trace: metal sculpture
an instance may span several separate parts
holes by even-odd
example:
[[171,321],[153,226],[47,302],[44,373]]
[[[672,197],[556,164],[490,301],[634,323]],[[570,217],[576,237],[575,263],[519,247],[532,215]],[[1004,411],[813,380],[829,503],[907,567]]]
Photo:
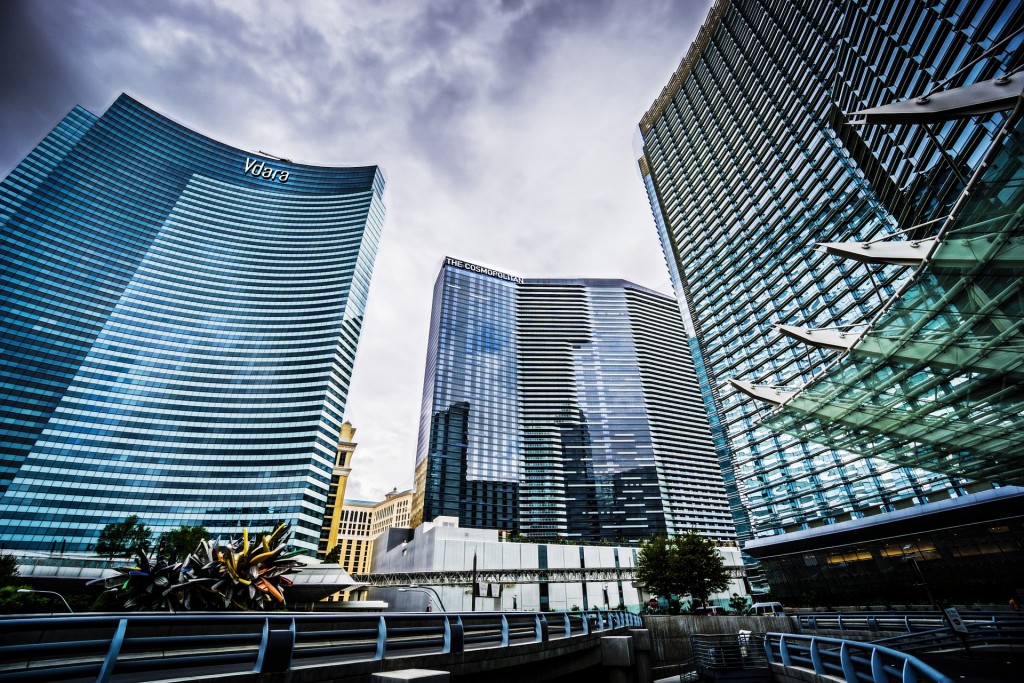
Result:
[[297,550],[287,551],[291,525],[282,524],[270,533],[262,535],[257,542],[251,542],[248,530],[243,530],[241,539],[224,542],[204,541],[182,562],[171,562],[163,558],[161,546],[151,555],[140,549],[135,550],[136,565],[115,567],[117,575],[89,582],[100,583],[128,610],[149,611],[211,610],[263,610],[285,605],[285,589],[294,582],[287,576],[298,572],[299,561],[291,559],[302,552]]

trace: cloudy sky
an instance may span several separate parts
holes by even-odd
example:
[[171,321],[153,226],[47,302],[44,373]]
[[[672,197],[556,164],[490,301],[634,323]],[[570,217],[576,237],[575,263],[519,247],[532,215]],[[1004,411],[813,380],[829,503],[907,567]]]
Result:
[[4,176],[77,103],[99,114],[123,91],[203,134],[247,150],[260,150],[306,163],[330,165],[378,164],[385,170],[387,214],[346,415],[359,430],[349,497],[375,499],[390,489],[411,487],[432,287],[443,256],[449,255],[527,277],[621,277],[670,294],[671,289],[636,163],[639,120],[667,82],[708,13],[710,0],[482,0],[302,1],[0,0],[0,177]]

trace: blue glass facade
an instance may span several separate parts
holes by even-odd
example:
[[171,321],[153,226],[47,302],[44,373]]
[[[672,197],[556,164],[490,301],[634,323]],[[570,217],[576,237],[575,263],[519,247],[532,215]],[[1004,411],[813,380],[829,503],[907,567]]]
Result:
[[458,517],[464,527],[512,529],[515,525],[520,461],[520,453],[515,316],[516,283],[454,267],[445,267],[435,284],[415,476],[416,484],[413,503],[413,526],[441,515]]
[[959,119],[936,126],[853,126],[847,113],[924,93],[941,80],[954,75],[952,86],[992,78],[1020,64],[1022,37],[1008,38],[1024,21],[1021,2],[905,2],[809,0],[736,0],[717,2],[693,47],[641,124],[645,150],[640,162],[678,293],[692,315],[695,345],[706,370],[716,415],[728,439],[730,476],[735,475],[734,509],[745,509],[751,526],[740,538],[766,536],[840,522],[961,495],[987,486],[845,452],[778,433],[760,422],[768,409],[726,382],[742,378],[762,385],[801,386],[834,358],[836,351],[791,343],[777,325],[835,329],[870,319],[907,276],[907,268],[840,261],[816,249],[819,242],[864,241],[899,235],[949,205],[963,188],[962,178],[977,165],[1004,117]]
[[0,544],[11,549],[48,549],[56,540],[69,550],[88,550],[104,525],[134,513],[157,533],[182,524],[204,525],[216,536],[286,520],[296,525],[295,545],[315,550],[383,214],[383,179],[376,167],[324,169],[246,153],[201,136],[123,95],[99,118],[76,107],[0,185],[0,222],[3,265],[0,377],[3,410]]
[[523,279],[448,258],[437,280],[428,354],[416,476],[413,524],[442,515],[459,516],[461,526],[503,529],[536,538],[554,537],[637,541],[656,533],[679,533],[692,529],[722,541],[734,538],[734,530],[675,300],[621,280],[571,280]]

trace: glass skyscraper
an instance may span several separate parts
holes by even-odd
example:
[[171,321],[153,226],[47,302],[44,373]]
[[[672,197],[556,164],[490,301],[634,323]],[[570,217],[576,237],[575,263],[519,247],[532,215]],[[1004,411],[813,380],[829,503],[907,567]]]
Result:
[[770,407],[739,389],[755,384],[767,390],[805,385],[836,358],[836,349],[793,342],[779,326],[847,331],[871,319],[909,277],[908,267],[837,259],[816,247],[820,243],[915,239],[928,234],[928,222],[950,211],[1006,115],[948,120],[929,125],[856,126],[852,112],[925,94],[937,86],[953,87],[1006,75],[1020,64],[1024,13],[1020,2],[895,2],[876,0],[720,0],[661,96],[642,119],[643,155],[639,161],[677,293],[685,302],[701,380],[713,422],[724,437],[717,443],[741,538],[762,537],[834,524],[987,489],[992,486],[953,475],[921,470],[788,436],[763,421]]
[[3,268],[0,369],[3,423],[0,468],[0,545],[9,549],[90,549],[103,526],[134,513],[157,533],[182,524],[205,526],[214,536],[235,536],[242,527],[265,528],[281,520],[294,524],[296,546],[315,551],[332,472],[352,366],[383,217],[383,179],[377,167],[341,168],[314,167],[236,149],[204,137],[122,95],[100,117],[76,107],[0,185],[0,240]]
[[501,529],[535,538],[636,541],[657,533],[675,534],[693,530],[715,539],[732,540],[735,535],[709,429],[675,300],[623,280],[525,279],[448,257],[435,285],[421,418],[413,512],[413,524],[443,515],[460,517],[460,526]]

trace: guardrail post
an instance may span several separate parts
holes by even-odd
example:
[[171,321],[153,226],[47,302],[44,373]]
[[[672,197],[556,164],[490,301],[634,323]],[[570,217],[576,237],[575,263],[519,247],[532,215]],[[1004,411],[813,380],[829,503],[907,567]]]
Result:
[[294,618],[288,620],[286,628],[275,628],[271,626],[271,618],[266,618],[264,622],[261,643],[257,660],[253,673],[261,674],[270,673],[281,673],[289,670],[294,650],[296,630]]
[[598,625],[598,630],[605,630],[604,620],[602,614],[600,610],[597,611]]
[[100,671],[96,679],[97,683],[107,683],[112,675],[121,648],[125,637],[128,621],[127,619],[120,619],[112,639]]
[[442,651],[443,654],[456,653],[460,653],[464,651],[465,647],[465,636],[464,625],[461,620],[461,617],[457,617],[457,621],[453,624],[446,615],[444,618],[444,643]]
[[888,683],[888,679],[878,650],[873,647],[871,654],[870,662],[871,668],[872,679],[874,683]]
[[583,626],[582,631],[583,635],[589,635],[590,631],[589,613],[584,610],[581,614]]
[[792,663],[789,655],[788,648],[785,637],[785,635],[780,635],[779,646],[780,656],[782,664],[787,667],[792,666]]
[[767,664],[771,664],[775,662],[772,646],[772,634],[765,634],[764,646]]
[[843,642],[840,647],[840,664],[846,681],[857,681],[857,675],[847,643]]
[[535,616],[535,642],[549,642],[549,627],[545,616],[541,613],[537,613]]
[[564,633],[567,638],[572,636],[572,630],[570,618],[568,613],[563,613],[564,625]]
[[844,631],[842,615],[841,613],[837,615],[838,628],[840,631]]
[[378,635],[374,660],[380,660],[384,659],[386,651],[386,646],[387,630],[384,616],[383,615],[379,617],[378,626]]
[[510,642],[510,636],[508,620],[504,614],[502,614],[501,619],[501,645],[507,647]]
[[818,643],[816,639],[812,637],[810,644],[810,657],[814,672],[819,675],[824,675],[825,671],[822,662]]
[[902,683],[917,683],[917,674],[908,658],[904,663],[902,671]]

